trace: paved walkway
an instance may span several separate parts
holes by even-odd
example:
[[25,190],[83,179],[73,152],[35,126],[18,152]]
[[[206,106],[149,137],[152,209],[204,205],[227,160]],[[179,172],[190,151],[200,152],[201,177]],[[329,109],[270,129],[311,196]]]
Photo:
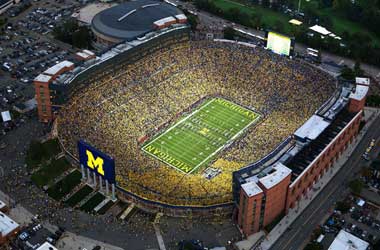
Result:
[[57,244],[56,247],[61,250],[71,250],[86,249],[90,250],[94,248],[96,246],[100,246],[102,250],[122,250],[124,249],[108,244],[95,240],[85,237],[74,234],[69,232],[65,232],[60,239]]

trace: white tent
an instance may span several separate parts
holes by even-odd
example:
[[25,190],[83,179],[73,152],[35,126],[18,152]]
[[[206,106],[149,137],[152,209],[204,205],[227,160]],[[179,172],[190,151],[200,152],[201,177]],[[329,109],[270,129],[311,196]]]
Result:
[[9,111],[5,111],[1,112],[1,114],[3,122],[6,122],[11,121],[11,116]]

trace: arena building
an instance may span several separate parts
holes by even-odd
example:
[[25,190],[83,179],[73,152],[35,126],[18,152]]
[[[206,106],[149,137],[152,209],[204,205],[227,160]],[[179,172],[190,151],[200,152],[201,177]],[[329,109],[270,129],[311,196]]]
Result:
[[140,39],[148,34],[157,30],[166,29],[186,25],[187,19],[183,12],[181,11],[173,5],[163,1],[149,0],[139,0],[126,2],[102,11],[94,16],[92,20],[91,26],[97,42],[102,44],[109,45],[117,44],[124,41],[131,41],[136,39]]

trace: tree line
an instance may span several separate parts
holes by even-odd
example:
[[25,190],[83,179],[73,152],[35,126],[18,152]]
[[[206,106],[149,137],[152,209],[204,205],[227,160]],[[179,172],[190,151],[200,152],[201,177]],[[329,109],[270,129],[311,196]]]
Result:
[[[224,10],[215,5],[214,0],[194,0],[194,3],[197,8],[211,13],[233,22],[249,27],[257,29],[271,29],[295,37],[297,42],[302,43],[314,48],[324,50],[342,56],[353,58],[355,60],[375,65],[380,66],[380,49],[379,45],[374,45],[372,38],[365,31],[352,33],[345,31],[340,36],[342,40],[335,39],[328,36],[323,38],[319,35],[310,33],[307,27],[309,25],[318,24],[327,27],[328,29],[332,27],[332,21],[330,15],[319,15],[314,8],[306,8],[304,11],[304,17],[299,17],[305,24],[299,27],[293,26],[290,30],[281,21],[276,21],[270,26],[264,23],[262,17],[259,13],[249,15],[238,8],[231,8]],[[334,8],[338,12],[347,14],[347,19],[357,22],[370,29],[374,34],[380,38],[380,11],[379,7],[380,0],[369,0],[367,1],[377,3],[370,8],[358,7],[349,0],[319,0],[319,8]],[[279,11],[287,4],[292,7],[293,1],[289,0],[280,0],[271,4],[265,0],[260,1],[262,7],[267,7]],[[259,0],[252,0],[249,4],[259,4]],[[351,6],[356,6],[353,11]],[[378,15],[373,15],[374,10]],[[369,5],[366,2],[365,6]],[[354,16],[353,12],[357,13]]]

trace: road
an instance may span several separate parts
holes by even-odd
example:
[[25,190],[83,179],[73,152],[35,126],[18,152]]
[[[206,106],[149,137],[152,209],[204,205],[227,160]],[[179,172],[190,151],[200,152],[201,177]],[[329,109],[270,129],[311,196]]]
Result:
[[356,149],[344,165],[319,194],[315,198],[310,204],[290,226],[290,229],[283,234],[275,243],[271,248],[271,250],[295,250],[302,249],[312,233],[312,232],[321,221],[329,212],[329,211],[333,206],[335,202],[344,197],[348,192],[347,183],[356,176],[360,169],[366,162],[360,157],[368,146],[371,139],[374,138],[380,138],[380,116],[372,124],[360,143],[358,145]]

